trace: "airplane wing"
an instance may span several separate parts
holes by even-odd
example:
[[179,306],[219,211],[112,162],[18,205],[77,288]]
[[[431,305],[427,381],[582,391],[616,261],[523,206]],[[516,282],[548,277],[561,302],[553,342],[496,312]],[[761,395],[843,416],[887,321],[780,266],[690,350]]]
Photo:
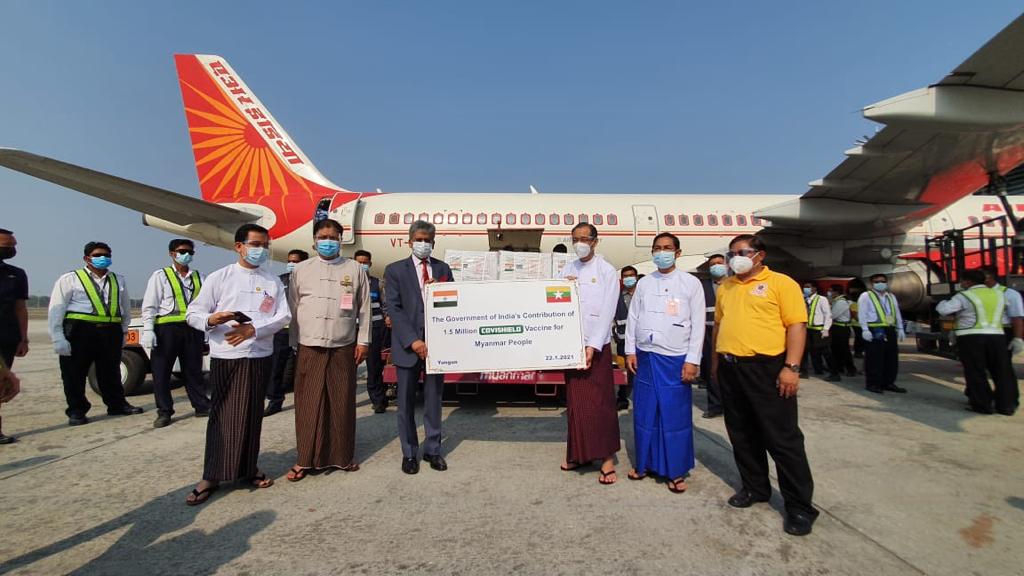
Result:
[[1024,16],[1018,17],[939,83],[864,107],[864,116],[885,126],[844,154],[848,157],[823,178],[809,183],[810,189],[798,199],[763,209],[756,214],[772,223],[763,233],[774,238],[836,240],[878,237],[903,233],[947,206],[987,186],[993,174],[1002,176],[1024,162]]
[[259,220],[259,216],[243,211],[163,189],[16,149],[0,148],[0,165],[141,212],[182,226],[199,223],[241,223]]

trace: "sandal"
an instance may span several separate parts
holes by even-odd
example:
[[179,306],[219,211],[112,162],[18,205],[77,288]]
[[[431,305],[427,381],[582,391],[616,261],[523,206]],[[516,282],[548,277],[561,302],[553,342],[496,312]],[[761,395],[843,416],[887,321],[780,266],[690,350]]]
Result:
[[[608,471],[600,470],[600,474],[599,483],[603,485],[610,485],[614,484],[617,480],[616,470],[612,469],[614,470]],[[608,480],[609,476],[610,477],[614,475],[616,479]]]
[[[679,477],[679,478],[672,480],[667,481],[667,486],[670,491],[677,494],[685,493],[688,487],[685,481],[685,477]],[[678,487],[682,484],[682,488]]]
[[286,475],[286,479],[291,482],[296,482],[300,481],[306,477],[309,469],[298,467],[297,465],[292,467]]
[[249,484],[258,489],[262,489],[271,487],[274,483],[273,479],[269,479],[264,473],[260,473],[248,479]]
[[639,473],[634,469],[627,474],[628,479],[638,481],[645,479],[647,476],[647,472]]
[[581,467],[583,465],[575,462],[567,462],[561,465],[560,464],[560,469],[567,472],[569,471],[573,471]]
[[219,485],[212,485],[201,491],[193,489],[190,495],[191,499],[186,498],[186,504],[189,506],[195,506],[200,505],[206,502],[214,492],[218,491]]
[[340,470],[346,472],[353,472],[357,471],[361,468],[358,463],[354,462],[346,466],[339,467]]

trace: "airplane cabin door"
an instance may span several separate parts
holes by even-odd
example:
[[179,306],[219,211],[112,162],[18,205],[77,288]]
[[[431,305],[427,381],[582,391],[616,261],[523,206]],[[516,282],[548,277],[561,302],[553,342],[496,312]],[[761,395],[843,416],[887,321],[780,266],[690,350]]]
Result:
[[649,248],[651,245],[655,236],[659,233],[659,225],[656,207],[653,205],[633,205],[632,209],[634,217],[634,234],[635,246]]

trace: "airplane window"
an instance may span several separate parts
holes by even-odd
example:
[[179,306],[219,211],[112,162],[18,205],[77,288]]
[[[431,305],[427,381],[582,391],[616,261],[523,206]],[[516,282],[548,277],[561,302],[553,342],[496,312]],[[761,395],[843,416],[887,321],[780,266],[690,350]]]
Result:
[[675,219],[674,215],[668,214],[667,213],[664,217],[664,224],[667,226],[675,226]]
[[737,226],[747,226],[747,223],[746,216],[742,215],[737,215],[736,218],[736,222]]
[[588,218],[587,214],[582,214],[582,213],[578,215],[578,220],[580,223],[584,223],[588,222]]
[[976,224],[978,224],[979,221],[977,217],[973,216],[969,216],[968,219],[969,223],[973,225]]
[[462,215],[462,222],[464,225],[473,223],[473,214],[467,212]]
[[544,225],[546,220],[545,214],[541,213],[537,213],[535,216],[534,221],[536,225]]
[[731,215],[723,215],[721,219],[722,221],[723,226],[732,226],[733,224]]
[[418,220],[425,221],[425,222],[429,221],[429,215],[426,213],[420,213],[418,216]]
[[550,224],[553,225],[559,225],[560,223],[560,215],[556,213],[552,213],[548,216],[550,216]]
[[716,215],[708,215],[707,218],[707,222],[709,226],[718,226],[718,219]]
[[516,215],[513,213],[507,213],[505,219],[505,223],[508,225],[515,225],[516,223]]
[[520,223],[523,225],[530,225],[532,220],[531,215],[527,213],[522,213],[520,216]]
[[449,213],[447,217],[448,224],[458,224],[459,219],[459,215],[455,213]]
[[494,225],[500,225],[502,222],[502,217],[500,213],[494,212],[496,213],[492,213],[491,218],[491,223]]
[[611,226],[616,226],[618,223],[617,215],[613,214],[607,214],[607,224]]
[[752,226],[760,226],[762,225],[762,221],[759,217],[753,216],[752,216],[750,221]]
[[693,225],[696,226],[703,226],[704,223],[702,215],[696,214],[697,215],[693,215]]
[[680,226],[688,226],[689,224],[689,216],[685,214],[680,214],[678,217],[678,221]]
[[385,222],[385,214],[383,213],[376,213],[374,217],[374,224],[384,224]]
[[388,219],[388,223],[391,224],[399,224],[400,222],[400,214],[396,212],[394,212],[389,214]]
[[573,215],[568,213],[564,214],[564,224],[568,226],[574,225],[575,220]]
[[403,219],[403,223],[406,224],[411,224],[413,223],[415,219],[415,215],[412,213],[405,213]]
[[434,213],[433,218],[433,222],[435,225],[438,224],[442,224],[444,221],[444,214],[443,214],[439,212],[438,213]]
[[476,223],[479,225],[486,225],[488,220],[487,215],[486,213],[480,212],[479,214],[478,212],[476,219]]
[[603,215],[599,214],[594,214],[592,218],[593,218],[592,222],[596,225],[603,225]]

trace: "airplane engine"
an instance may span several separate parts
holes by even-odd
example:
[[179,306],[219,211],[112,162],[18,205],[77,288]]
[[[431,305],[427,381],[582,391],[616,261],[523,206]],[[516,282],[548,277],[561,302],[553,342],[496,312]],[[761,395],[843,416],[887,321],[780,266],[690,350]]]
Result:
[[924,262],[912,261],[895,269],[890,275],[890,289],[896,297],[901,309],[905,312],[920,312],[927,311],[934,301],[928,296],[926,286],[926,270]]

